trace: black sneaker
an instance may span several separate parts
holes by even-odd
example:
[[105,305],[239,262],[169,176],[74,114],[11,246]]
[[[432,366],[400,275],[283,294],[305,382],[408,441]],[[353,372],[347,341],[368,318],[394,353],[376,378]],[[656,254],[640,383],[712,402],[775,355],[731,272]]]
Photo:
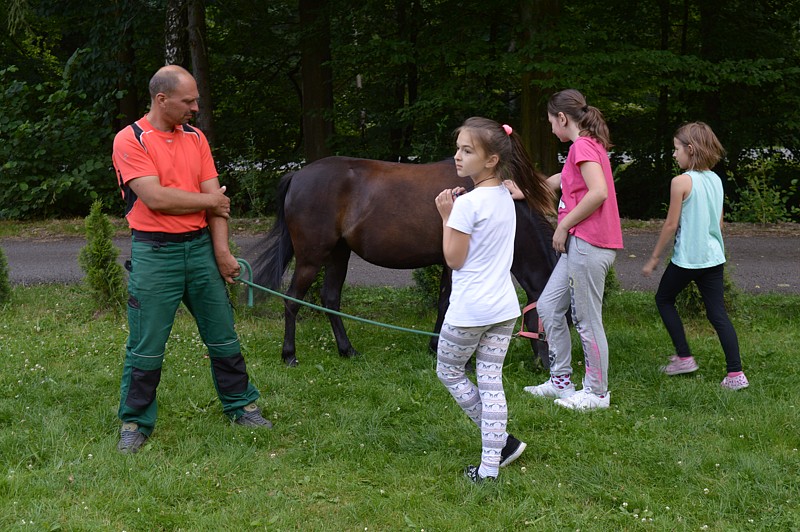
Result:
[[126,454],[134,454],[139,451],[139,450],[146,441],[148,437],[138,430],[138,424],[131,422],[123,423],[120,433],[120,437],[117,448],[119,452]]
[[479,467],[472,465],[470,465],[465,468],[464,473],[465,477],[475,484],[479,484],[485,481],[495,481],[497,477],[481,477],[479,474]]
[[517,439],[513,435],[509,434],[505,445],[501,452],[501,460],[498,467],[504,467],[515,461],[523,452],[527,444]]
[[272,423],[263,417],[260,410],[254,402],[244,407],[244,411],[243,415],[236,419],[235,423],[243,426],[261,428],[259,427],[272,428]]

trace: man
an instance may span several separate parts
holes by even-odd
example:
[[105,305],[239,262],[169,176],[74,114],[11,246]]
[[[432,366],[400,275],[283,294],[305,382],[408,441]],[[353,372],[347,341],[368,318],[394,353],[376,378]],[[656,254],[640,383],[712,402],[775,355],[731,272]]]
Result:
[[271,428],[271,423],[263,417],[255,402],[260,394],[250,382],[234,325],[233,312],[225,286],[239,275],[240,266],[230,251],[228,243],[228,220],[231,202],[220,186],[208,143],[202,132],[186,124],[198,110],[198,92],[195,80],[189,72],[175,64],[159,69],[150,81],[151,107],[143,118],[119,132],[114,141],[113,162],[126,206],[126,215],[132,234],[128,311],[129,334],[121,384],[121,396],[118,415],[122,422],[118,451],[125,453],[136,453],[154,430],[157,413],[156,390],[160,380],[165,347],[179,305],[182,300],[195,319],[200,334],[209,351],[213,382],[226,415],[240,425]]

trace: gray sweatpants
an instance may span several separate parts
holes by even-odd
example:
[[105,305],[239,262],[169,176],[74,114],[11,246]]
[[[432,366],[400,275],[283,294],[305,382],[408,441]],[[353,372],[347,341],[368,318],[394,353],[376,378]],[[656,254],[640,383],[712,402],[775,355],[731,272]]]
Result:
[[606,275],[616,259],[616,250],[596,247],[581,239],[571,235],[568,241],[567,253],[561,255],[538,302],[537,309],[543,324],[549,346],[550,375],[572,374],[571,359],[571,341],[566,312],[571,309],[572,319],[581,341],[584,353],[585,373],[583,384],[585,389],[599,395],[608,391],[608,366],[609,360],[608,345],[602,321],[602,305]]

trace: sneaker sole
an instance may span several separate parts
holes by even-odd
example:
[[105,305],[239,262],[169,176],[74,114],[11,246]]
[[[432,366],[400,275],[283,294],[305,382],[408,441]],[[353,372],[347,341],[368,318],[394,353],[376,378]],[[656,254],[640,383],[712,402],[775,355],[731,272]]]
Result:
[[725,389],[733,391],[744,389],[748,387],[749,387],[749,383],[741,386],[732,387],[728,386],[722,386],[723,389]]
[[585,411],[602,410],[610,408],[610,404],[608,405],[600,405],[588,407],[578,406],[573,405],[569,403],[560,402],[559,400],[555,400],[554,403],[559,406],[570,410],[579,411]]
[[526,392],[535,397],[551,398],[555,399],[559,399],[571,397],[577,390],[573,390],[567,393],[559,395],[547,395],[535,392],[535,387],[531,386],[522,388],[524,392]]
[[520,441],[520,443],[516,451],[512,454],[507,457],[504,461],[499,464],[499,467],[506,467],[517,459],[523,453],[527,446],[525,442]]
[[699,369],[699,366],[695,367],[691,369],[681,370],[672,370],[668,371],[665,365],[664,367],[660,368],[662,372],[667,375],[672,376],[676,375],[693,373]]

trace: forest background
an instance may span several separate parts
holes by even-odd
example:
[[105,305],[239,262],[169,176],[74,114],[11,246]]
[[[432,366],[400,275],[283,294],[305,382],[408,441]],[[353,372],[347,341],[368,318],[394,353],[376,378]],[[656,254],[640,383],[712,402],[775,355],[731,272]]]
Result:
[[121,215],[123,208],[110,158],[113,134],[148,111],[148,78],[164,63],[182,64],[195,74],[202,98],[196,123],[209,136],[223,184],[228,185],[237,217],[266,216],[274,212],[274,194],[281,174],[329,154],[398,161],[431,162],[453,155],[453,130],[467,117],[480,114],[509,124],[522,134],[536,164],[546,173],[556,172],[566,148],[551,134],[544,107],[550,94],[565,87],[577,88],[606,115],[615,145],[611,153],[621,214],[629,218],[660,218],[665,212],[670,179],[677,171],[671,157],[673,132],[683,121],[704,120],[714,128],[728,153],[716,170],[725,180],[729,220],[751,222],[800,221],[797,154],[800,147],[800,1],[584,0],[361,0],[112,0],[101,2],[70,0],[0,0],[0,105],[0,220],[86,216],[95,199],[102,199],[112,215]]

